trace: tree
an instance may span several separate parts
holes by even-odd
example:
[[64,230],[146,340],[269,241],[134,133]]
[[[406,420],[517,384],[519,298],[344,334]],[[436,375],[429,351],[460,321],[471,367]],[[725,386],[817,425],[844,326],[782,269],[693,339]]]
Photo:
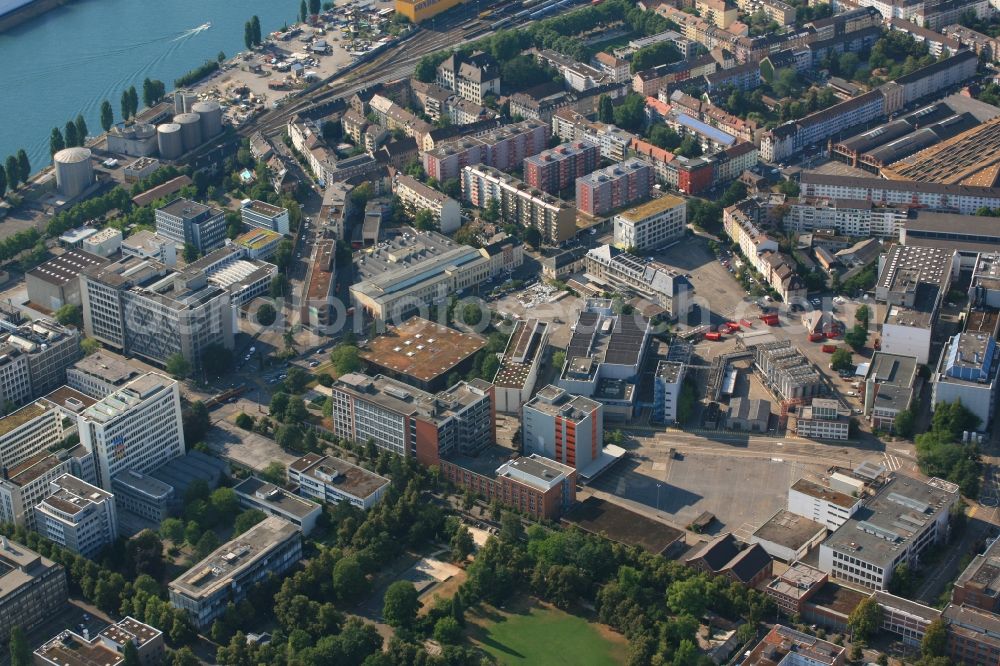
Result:
[[185,243],[183,247],[183,252],[182,252],[184,261],[188,263],[192,263],[198,259],[199,254],[198,250],[196,246],[190,243]]
[[862,349],[866,344],[868,336],[868,331],[866,327],[860,324],[855,324],[844,336],[844,340],[852,347],[856,350]]
[[199,560],[205,558],[220,545],[219,539],[212,530],[206,530],[201,536],[195,546],[195,555]]
[[32,651],[24,632],[20,625],[15,625],[10,632],[9,644],[10,660],[11,666],[30,666],[33,662]]
[[201,354],[201,362],[206,374],[210,376],[221,376],[229,371],[233,364],[234,359],[232,351],[221,344],[217,343],[206,345]]
[[17,188],[19,180],[19,170],[16,157],[12,155],[7,157],[6,161],[3,167],[10,185],[11,191]]
[[254,422],[254,417],[244,412],[240,412],[235,419],[236,425],[241,428],[249,431],[253,429]]
[[277,392],[272,395],[269,407],[269,413],[275,420],[283,421],[285,413],[289,403],[289,397],[287,393],[281,392]]
[[311,15],[317,15],[320,13],[321,5],[321,0],[309,0],[309,11]]
[[136,646],[134,642],[130,640],[125,640],[122,655],[123,657],[122,666],[141,666],[142,663]]
[[881,614],[881,610],[877,602],[874,597],[868,597],[859,604],[850,614],[848,620],[848,625],[852,632],[854,640],[866,641],[877,631],[880,624]]
[[495,198],[491,198],[487,203],[486,207],[482,209],[480,217],[485,221],[490,223],[497,222],[500,218],[500,214],[499,199]]
[[286,478],[286,471],[285,467],[281,462],[273,461],[268,464],[260,474],[261,478],[277,485],[284,485]]
[[438,230],[438,221],[433,212],[428,209],[421,209],[414,215],[414,225],[418,230],[427,231],[434,231]]
[[242,534],[258,523],[264,520],[268,516],[258,509],[247,509],[239,514],[234,521],[234,535]]
[[609,124],[614,123],[614,107],[612,99],[607,94],[602,94],[599,98],[599,108],[598,115],[600,122]]
[[245,46],[248,50],[253,48],[254,44],[253,32],[251,23],[249,21],[244,24],[244,42]]
[[130,115],[135,116],[138,110],[139,106],[139,101],[137,92],[135,86],[130,86],[127,92],[129,101]]
[[855,315],[856,322],[863,325],[867,328],[869,323],[871,314],[869,306],[864,304],[857,308]]
[[838,371],[851,369],[853,367],[852,358],[852,353],[845,347],[841,346],[834,351],[831,357],[831,365],[832,369]]
[[450,542],[452,560],[458,562],[463,562],[473,550],[475,545],[471,533],[465,525],[459,524]]
[[160,525],[159,532],[162,537],[174,543],[181,543],[184,538],[184,523],[178,518],[169,517],[163,520]]
[[55,317],[60,324],[74,326],[78,328],[82,328],[82,313],[79,306],[67,303],[56,310]]
[[642,127],[645,121],[645,98],[641,95],[634,93],[630,93],[619,106],[615,108],[614,112],[615,124],[624,129],[633,132],[638,132]]
[[82,114],[78,114],[74,122],[79,145],[83,145],[86,143],[86,139],[89,133],[86,122]]
[[333,585],[339,601],[352,600],[360,595],[367,588],[367,582],[363,571],[357,558],[353,556],[344,556],[333,566],[332,577]]
[[413,584],[408,581],[399,580],[391,584],[384,595],[382,616],[386,623],[395,628],[409,628],[414,622],[421,604],[418,598],[418,594]]
[[101,345],[99,341],[93,338],[84,338],[81,342],[81,348],[85,355],[89,356],[90,355],[101,349]]
[[275,321],[277,317],[277,313],[274,307],[270,303],[266,303],[261,305],[256,314],[256,319],[259,324],[266,327],[272,325]]
[[542,236],[539,230],[534,227],[528,227],[524,233],[524,242],[536,249],[540,247],[542,243]]
[[25,150],[22,148],[17,151],[18,171],[18,180],[22,183],[26,183],[30,180],[31,174],[31,165],[27,154]]
[[434,639],[439,643],[443,645],[452,645],[460,642],[462,635],[462,631],[461,627],[455,619],[449,616],[441,617],[435,624],[434,629]]
[[308,10],[306,0],[301,0],[300,5],[299,15],[300,21],[304,23],[308,20]]
[[123,91],[120,104],[121,115],[123,120],[128,120],[131,116],[131,100],[128,89]]
[[947,632],[945,623],[939,618],[932,621],[925,630],[925,634],[921,642],[921,656],[926,658],[937,657],[945,657],[947,650]]
[[361,369],[361,360],[359,354],[358,348],[352,345],[342,344],[333,349],[330,356],[332,364],[338,375],[341,375],[357,371]]
[[188,409],[183,414],[183,423],[185,438],[188,443],[196,443],[202,440],[204,436],[211,424],[210,418],[207,407],[202,401],[196,400],[190,404]]
[[7,188],[7,179],[5,170],[0,166],[0,198],[3,198],[6,192]]
[[110,130],[114,122],[113,110],[110,102],[106,99],[101,103],[100,114],[100,122],[102,129],[106,132]]
[[501,525],[499,535],[500,540],[509,543],[516,543],[522,538],[523,532],[523,527],[520,517],[515,513],[511,511],[504,511],[500,518]]
[[651,143],[660,148],[670,151],[676,150],[680,145],[682,140],[679,134],[672,128],[666,125],[658,124],[651,128],[648,138]]
[[284,422],[293,425],[300,425],[308,419],[309,414],[301,397],[293,396],[289,398],[288,404],[284,412]]
[[66,144],[69,147],[79,146],[81,142],[77,134],[76,125],[71,121],[67,121],[64,127],[64,136]]
[[210,510],[222,519],[236,513],[239,507],[239,498],[233,488],[221,487],[213,491],[209,497],[209,506]]
[[911,408],[907,408],[898,412],[894,420],[893,427],[895,433],[907,439],[912,439],[916,431],[916,416]]
[[180,353],[175,353],[168,358],[165,367],[166,371],[176,379],[184,379],[189,375],[192,369],[188,360]]
[[58,127],[52,129],[50,136],[50,156],[64,149],[66,146],[62,133]]
[[262,37],[260,21],[258,15],[253,15],[250,20],[253,40],[255,46],[262,44]]

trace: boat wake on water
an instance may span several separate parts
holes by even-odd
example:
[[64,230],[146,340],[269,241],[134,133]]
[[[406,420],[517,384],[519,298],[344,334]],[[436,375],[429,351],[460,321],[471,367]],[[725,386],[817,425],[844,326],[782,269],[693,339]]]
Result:
[[196,27],[185,31],[171,41],[177,41],[185,38],[190,37],[205,31],[212,27],[212,23],[210,21],[200,25]]

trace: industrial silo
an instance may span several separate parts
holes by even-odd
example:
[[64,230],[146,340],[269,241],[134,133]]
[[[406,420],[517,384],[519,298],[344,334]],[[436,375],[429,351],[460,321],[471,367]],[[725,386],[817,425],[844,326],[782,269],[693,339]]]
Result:
[[87,189],[93,181],[93,169],[91,161],[91,150],[81,147],[70,147],[57,152],[53,157],[57,187],[60,193],[67,198],[73,198],[79,195]]
[[202,141],[200,125],[200,117],[194,113],[185,113],[174,116],[173,122],[180,125],[184,148],[185,152],[190,151],[201,145]]
[[164,159],[178,159],[184,152],[184,146],[182,136],[182,129],[180,125],[176,123],[165,123],[158,126],[157,131],[160,157]]
[[202,140],[206,141],[222,132],[222,109],[219,103],[213,100],[209,100],[196,103],[191,107],[191,111],[199,115],[200,119],[200,129]]
[[191,112],[191,108],[198,100],[197,94],[187,90],[178,90],[174,92],[174,110],[175,114],[182,114]]

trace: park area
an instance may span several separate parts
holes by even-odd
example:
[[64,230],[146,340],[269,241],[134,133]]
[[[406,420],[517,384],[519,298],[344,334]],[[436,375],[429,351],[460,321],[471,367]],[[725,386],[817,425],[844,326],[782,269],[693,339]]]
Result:
[[625,662],[627,642],[624,637],[601,624],[589,622],[585,618],[569,614],[552,606],[527,597],[518,597],[499,609],[484,604],[468,612],[470,641],[492,655],[502,664],[514,665],[525,664],[571,664],[575,666],[614,666]]

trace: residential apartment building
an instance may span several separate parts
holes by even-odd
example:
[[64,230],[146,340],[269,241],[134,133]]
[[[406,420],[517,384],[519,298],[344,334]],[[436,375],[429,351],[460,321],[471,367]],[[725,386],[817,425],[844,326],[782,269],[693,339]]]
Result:
[[131,257],[122,259],[112,264],[91,269],[81,276],[84,326],[87,335],[126,355],[140,356],[155,363],[164,364],[173,354],[180,354],[195,367],[200,365],[202,352],[212,344],[232,349],[235,316],[229,293],[209,280],[209,276],[203,271],[195,269],[174,270],[159,262]]
[[997,378],[1000,367],[1000,356],[995,339],[990,334],[966,332],[953,335],[943,347],[938,364],[932,375],[932,405],[958,401],[980,419],[980,430],[989,431],[995,411]]
[[819,569],[845,581],[876,590],[887,590],[896,567],[903,563],[916,568],[922,554],[931,546],[944,542],[948,537],[950,512],[961,496],[957,485],[934,477],[925,482],[897,473],[820,546]]
[[668,64],[661,64],[649,69],[637,72],[633,75],[632,82],[633,91],[647,97],[656,96],[661,89],[673,86],[689,80],[696,79],[716,72],[718,64],[712,55],[703,55]]
[[422,154],[424,169],[428,176],[441,182],[460,177],[463,167],[480,164],[506,171],[520,168],[525,158],[539,153],[547,148],[549,136],[549,125],[537,120],[526,120],[521,122],[503,126],[485,133],[444,143]]
[[13,628],[18,627],[25,631],[30,631],[62,610],[68,599],[68,586],[64,567],[18,543],[12,541],[5,537],[0,537],[0,591],[0,638],[7,641]]
[[621,212],[614,217],[614,244],[620,248],[634,248],[638,251],[660,248],[678,241],[683,237],[686,227],[686,200],[673,195],[666,194],[658,198]]
[[592,283],[605,287],[611,291],[625,291],[634,293],[655,303],[664,309],[672,319],[686,315],[690,308],[693,295],[693,287],[684,275],[658,261],[646,261],[610,245],[604,245],[589,250],[584,257],[584,268]]
[[989,62],[996,62],[1000,53],[1000,42],[995,38],[959,24],[946,25],[939,30],[942,34],[956,41],[962,46],[972,49],[975,53]]
[[632,134],[613,125],[598,122],[589,120],[587,116],[570,108],[563,108],[558,110],[552,115],[551,124],[552,133],[566,142],[583,140],[599,147],[601,157],[618,162],[625,160],[628,155],[628,148],[636,137]]
[[242,223],[248,227],[272,231],[284,235],[289,233],[289,213],[287,209],[269,204],[258,200],[244,200],[241,204],[240,212]]
[[436,83],[470,101],[482,105],[488,95],[500,96],[500,66],[493,57],[481,51],[477,51],[470,54],[454,53],[439,64],[437,70]]
[[554,195],[574,185],[577,179],[587,175],[596,169],[599,159],[599,150],[596,145],[582,141],[564,143],[525,159],[523,165],[525,182],[532,187]]
[[69,474],[63,474],[49,483],[50,493],[34,507],[34,525],[39,534],[68,549],[89,558],[93,557],[109,544],[118,539],[118,523],[114,495]]
[[902,205],[881,205],[869,200],[810,198],[803,198],[786,200],[785,209],[786,213],[782,221],[785,231],[796,233],[808,233],[821,229],[830,229],[841,235],[855,237],[875,237],[896,239],[906,224],[910,206]]
[[759,148],[761,159],[768,162],[780,162],[806,147],[823,142],[840,132],[872,121],[886,115],[886,96],[880,88],[853,98],[843,101],[794,121],[789,121],[767,132],[762,135]]
[[569,204],[548,194],[532,188],[523,182],[496,169],[482,166],[466,166],[462,173],[462,183],[463,199],[480,208],[486,208],[492,200],[498,200],[501,220],[518,223],[525,227],[535,227],[547,243],[558,244],[573,237],[576,232],[576,212]]
[[566,84],[572,91],[584,91],[613,81],[613,76],[601,68],[579,62],[552,49],[529,49],[528,53],[533,55],[541,63],[549,65],[561,73]]
[[279,576],[296,564],[302,557],[301,531],[292,524],[280,518],[270,516],[220,547],[169,584],[170,601],[173,606],[186,612],[196,628],[205,630],[224,613],[230,603],[236,604],[243,600],[253,586],[262,582],[272,575]]
[[439,191],[405,174],[397,173],[393,182],[393,193],[412,211],[429,210],[434,216],[441,232],[447,234],[456,231],[461,225],[461,206],[458,202]]
[[536,454],[566,465],[581,472],[585,476],[590,476],[584,470],[599,461],[603,447],[603,405],[589,398],[571,395],[557,386],[550,385],[543,388],[522,407],[522,440],[525,454]]
[[625,161],[593,172],[576,180],[576,203],[577,209],[589,215],[596,216],[604,215],[615,209],[649,199],[654,179],[653,169],[649,163],[637,158],[631,158]]
[[296,485],[298,493],[302,496],[330,504],[346,502],[362,510],[368,510],[382,499],[391,483],[389,479],[352,464],[340,458],[313,453],[309,453],[290,464],[287,469],[288,481]]
[[294,494],[283,488],[254,476],[251,476],[238,484],[233,489],[239,499],[240,506],[246,509],[254,509],[287,521],[302,531],[303,535],[308,536],[313,530],[323,508],[317,503]]
[[97,486],[112,492],[112,480],[115,475],[124,470],[145,473],[184,453],[185,447],[178,382],[162,375],[147,373],[89,407],[78,415],[80,442],[94,454],[97,464]]
[[177,245],[191,245],[200,253],[208,252],[222,245],[226,237],[226,226],[224,210],[204,205],[187,199],[177,198],[155,210],[156,233],[161,236],[173,241]]
[[628,82],[630,79],[630,64],[629,60],[607,52],[597,52],[593,57],[591,64],[609,75],[614,82],[619,84]]
[[475,453],[495,442],[495,414],[492,385],[479,379],[460,383],[435,395],[381,375],[373,377],[350,373],[339,378],[331,388],[333,433],[354,442],[365,443],[371,438],[379,448],[404,457],[415,457],[418,462],[427,466],[438,464],[442,458],[452,453]]
[[965,215],[973,215],[981,207],[1000,208],[1000,188],[965,185],[945,185],[937,183],[880,179],[882,178],[828,175],[804,170],[800,176],[801,196],[838,199],[869,200],[876,204],[913,205],[932,211],[955,212]]
[[832,531],[839,528],[858,511],[862,503],[862,497],[848,494],[810,480],[803,478],[796,481],[788,490],[787,510],[824,525]]

